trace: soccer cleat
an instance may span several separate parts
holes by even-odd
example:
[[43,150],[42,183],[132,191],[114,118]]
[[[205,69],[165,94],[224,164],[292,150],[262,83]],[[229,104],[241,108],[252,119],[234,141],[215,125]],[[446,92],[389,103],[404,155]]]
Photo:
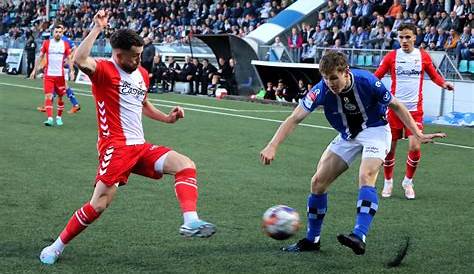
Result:
[[187,224],[183,224],[179,229],[180,236],[181,235],[182,235],[186,237],[192,237],[207,238],[213,235],[216,231],[216,226],[210,223],[206,222],[202,220],[198,220]]
[[413,187],[413,183],[406,183],[408,184],[403,183],[402,186],[403,187],[405,192],[405,196],[407,200],[411,200],[415,199],[415,192]]
[[53,126],[54,124],[53,118],[52,117],[48,117],[48,118],[47,120],[43,122],[45,126]]
[[60,117],[56,117],[56,123],[58,126],[62,126],[63,124],[62,118]]
[[392,180],[385,180],[384,182],[384,186],[382,191],[381,196],[385,198],[391,197],[393,188],[393,184]]
[[304,238],[295,243],[285,247],[281,248],[282,251],[291,252],[300,252],[315,251],[319,251],[320,249],[320,241],[314,243],[311,241],[305,238]]
[[40,112],[46,112],[46,108],[44,106],[40,106],[36,108],[38,109],[37,110]]
[[362,239],[361,239],[356,235],[352,233],[348,235],[341,234],[337,236],[338,241],[343,245],[348,247],[352,249],[353,252],[357,255],[361,255],[365,253],[365,245],[366,245]]
[[74,114],[79,111],[80,111],[81,107],[80,105],[76,105],[72,107],[68,112],[68,114]]
[[44,264],[53,265],[58,259],[61,253],[57,250],[52,247],[54,246],[46,246],[41,252],[40,257],[40,261]]

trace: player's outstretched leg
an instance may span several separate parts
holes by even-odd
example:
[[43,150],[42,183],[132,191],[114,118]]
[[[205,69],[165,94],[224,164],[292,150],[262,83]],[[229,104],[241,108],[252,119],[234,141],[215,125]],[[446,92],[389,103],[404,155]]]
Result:
[[316,251],[320,250],[320,234],[323,220],[327,211],[327,193],[319,194],[315,194],[313,193],[308,196],[307,207],[307,212],[308,226],[307,233],[306,237],[302,239],[296,243],[290,245],[282,248],[282,251],[293,252]]
[[196,175],[196,168],[185,168],[175,174],[175,190],[177,198],[183,211],[184,223],[179,229],[180,234],[186,237],[193,237],[206,238],[212,236],[216,231],[216,226],[199,218],[196,211],[197,205],[198,193]]
[[415,199],[415,194],[413,182],[413,178],[419,162],[421,157],[421,151],[419,150],[410,150],[408,153],[406,165],[406,174],[402,183],[402,187],[404,188],[405,194],[406,199],[411,200]]
[[387,198],[391,197],[393,189],[393,176],[395,164],[395,154],[396,150],[397,140],[392,140],[390,153],[388,153],[386,157],[383,165],[384,167],[384,186],[381,195],[383,198]]
[[71,103],[73,107],[68,111],[69,114],[73,114],[77,112],[81,109],[81,107],[77,99],[74,94],[73,90],[69,87],[66,90],[66,92],[67,96]]

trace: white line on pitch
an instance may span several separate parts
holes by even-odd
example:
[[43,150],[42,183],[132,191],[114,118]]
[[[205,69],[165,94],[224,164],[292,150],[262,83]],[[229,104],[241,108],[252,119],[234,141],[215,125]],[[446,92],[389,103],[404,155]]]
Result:
[[[184,109],[199,112],[208,113],[227,116],[236,117],[255,120],[265,121],[278,123],[282,123],[284,121],[273,119],[263,118],[237,114],[220,112],[216,111],[206,110],[187,107]],[[455,144],[440,142],[434,142],[434,144],[447,146],[454,147],[462,148],[474,150],[474,147]],[[196,104],[189,104],[180,102],[161,100],[157,99],[149,98],[150,101],[155,102],[164,102],[162,101],[174,103],[182,105],[192,105],[202,107],[210,107]],[[322,126],[309,124],[301,123],[300,126],[314,128],[325,129],[335,131],[332,127]],[[25,85],[21,85],[5,83],[0,83],[2,85],[28,88],[29,89],[44,90],[38,87],[33,87]],[[86,91],[84,92],[79,92],[74,93],[84,96],[92,97],[91,93],[87,91],[79,89],[74,89],[77,91]],[[157,106],[168,107],[175,107],[172,105],[160,104],[156,104]]]

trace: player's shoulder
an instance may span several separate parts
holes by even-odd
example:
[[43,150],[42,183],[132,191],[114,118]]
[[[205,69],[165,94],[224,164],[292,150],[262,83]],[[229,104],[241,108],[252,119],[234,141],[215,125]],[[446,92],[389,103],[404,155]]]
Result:
[[351,69],[351,71],[354,77],[354,80],[357,85],[362,87],[363,89],[368,88],[374,88],[372,87],[380,88],[382,84],[381,83],[381,82],[373,73],[366,70],[360,69]]

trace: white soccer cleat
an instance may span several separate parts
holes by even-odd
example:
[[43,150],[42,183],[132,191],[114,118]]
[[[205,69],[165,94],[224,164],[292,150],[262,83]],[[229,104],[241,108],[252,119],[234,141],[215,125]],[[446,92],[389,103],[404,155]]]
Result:
[[59,257],[61,253],[52,246],[46,246],[42,251],[40,255],[40,260],[43,264],[52,265],[56,262]]
[[405,184],[405,183],[401,185],[404,188],[405,194],[406,199],[411,200],[415,199],[415,192],[413,187],[413,183],[411,183]]
[[210,223],[201,220],[197,220],[188,224],[183,224],[179,229],[179,233],[184,236],[187,237],[192,237],[207,238],[213,235],[216,231],[216,226]]
[[384,186],[381,195],[383,198],[387,198],[391,197],[393,188],[393,180],[385,180],[384,182]]

